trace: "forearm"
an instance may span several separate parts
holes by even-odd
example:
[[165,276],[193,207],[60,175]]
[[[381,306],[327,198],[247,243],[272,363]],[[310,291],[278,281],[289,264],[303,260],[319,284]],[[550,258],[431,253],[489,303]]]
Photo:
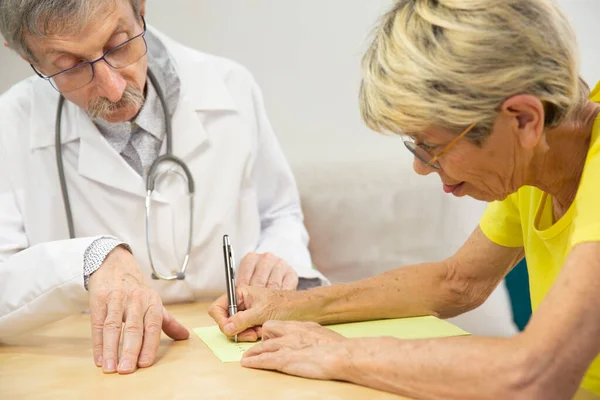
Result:
[[526,399],[531,400],[540,399],[535,382],[528,378],[527,366],[532,362],[533,354],[521,341],[520,337],[510,338],[459,337],[455,338],[410,341],[404,341],[392,338],[353,339],[345,342],[344,348],[346,356],[341,358],[335,369],[338,379],[414,398],[425,399],[465,400],[470,399],[508,399],[515,400]]
[[0,337],[12,336],[81,311],[87,307],[88,296],[83,285],[83,255],[86,248],[93,242],[94,238],[81,238],[77,239],[44,243],[23,250],[0,263]]
[[351,283],[319,288],[305,292],[288,294],[289,305],[295,319],[313,321],[323,324],[330,324],[355,321],[425,315],[450,315],[457,314],[466,307],[467,298],[452,288],[448,278],[448,268],[446,262],[437,262],[399,268],[371,278]]

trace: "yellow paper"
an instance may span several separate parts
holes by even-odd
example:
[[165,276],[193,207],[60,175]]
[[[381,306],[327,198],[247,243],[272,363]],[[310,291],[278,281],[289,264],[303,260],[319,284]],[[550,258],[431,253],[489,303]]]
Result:
[[[446,321],[431,316],[383,320],[331,325],[326,327],[348,338],[389,336],[403,339],[435,338],[468,335],[469,333]],[[257,343],[236,343],[230,340],[221,332],[217,326],[195,328],[194,331],[222,362],[233,362],[240,361],[242,356],[245,351]]]

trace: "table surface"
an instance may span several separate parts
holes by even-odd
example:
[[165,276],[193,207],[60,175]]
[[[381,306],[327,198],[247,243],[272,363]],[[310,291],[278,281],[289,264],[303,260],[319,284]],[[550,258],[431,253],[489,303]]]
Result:
[[[0,399],[104,399],[108,398],[181,399],[197,398],[212,399],[329,399],[409,400],[402,397],[343,382],[310,380],[269,371],[254,370],[241,367],[238,363],[222,363],[201,340],[192,332],[189,340],[176,342],[163,335],[156,365],[152,367],[139,370],[131,375],[105,374],[93,364],[92,355],[89,314],[80,314],[47,326],[37,332],[10,339],[0,345]],[[215,325],[207,313],[208,303],[197,303],[167,307],[169,311],[190,330],[197,327]],[[576,400],[598,400],[591,393],[578,392]]]
[[[343,382],[309,380],[269,371],[254,370],[241,367],[238,363],[222,363],[193,331],[189,340],[176,342],[163,335],[156,365],[149,368],[141,369],[130,375],[105,374],[93,364],[89,314],[80,314],[47,326],[37,332],[8,340],[0,346],[0,399],[104,399],[108,398],[181,399],[197,398],[210,399],[324,399],[404,399],[398,396]],[[169,311],[190,330],[196,327],[214,325],[214,321],[208,316],[206,302],[168,307]]]

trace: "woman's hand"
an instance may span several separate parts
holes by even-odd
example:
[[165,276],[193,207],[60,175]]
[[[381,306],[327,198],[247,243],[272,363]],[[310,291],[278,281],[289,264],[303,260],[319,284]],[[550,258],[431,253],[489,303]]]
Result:
[[291,295],[299,292],[293,291],[286,291],[246,286],[236,289],[238,314],[229,317],[227,295],[220,296],[209,308],[208,312],[225,335],[230,338],[237,334],[238,341],[253,342],[262,337],[261,328],[262,324],[269,320],[288,320],[293,319],[292,311],[297,311],[299,307],[294,305],[291,300]]
[[263,342],[249,349],[244,355],[240,364],[245,367],[280,371],[288,374],[321,380],[339,379],[344,364],[349,357],[349,352],[346,345],[350,340],[314,322],[295,322],[267,321],[262,328]]

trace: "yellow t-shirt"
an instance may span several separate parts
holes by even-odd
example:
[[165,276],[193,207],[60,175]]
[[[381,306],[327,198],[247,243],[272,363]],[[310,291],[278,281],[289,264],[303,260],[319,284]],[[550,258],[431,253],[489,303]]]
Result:
[[[536,310],[554,283],[572,247],[583,242],[600,242],[600,114],[594,124],[590,146],[578,190],[575,199],[563,217],[553,224],[552,200],[551,196],[534,187],[527,186],[523,187],[503,201],[490,203],[487,208],[480,222],[481,229],[488,238],[497,244],[508,247],[524,247],[530,282],[532,310]],[[588,370],[581,386],[600,396],[600,357],[597,357]],[[600,81],[589,97],[593,101],[600,104]]]

